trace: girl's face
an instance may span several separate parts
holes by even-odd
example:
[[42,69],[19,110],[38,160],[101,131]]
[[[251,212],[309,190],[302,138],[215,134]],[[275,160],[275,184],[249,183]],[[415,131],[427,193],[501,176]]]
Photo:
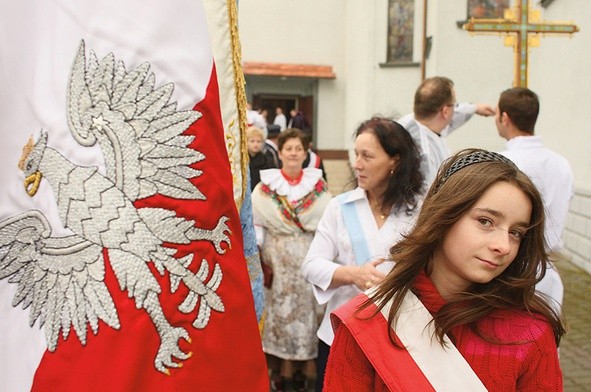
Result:
[[532,205],[526,194],[515,185],[507,182],[497,182],[489,188],[477,201],[451,228],[443,238],[442,245],[435,250],[432,261],[432,272],[431,277],[435,285],[444,298],[448,295],[453,295],[467,289],[474,283],[486,284],[501,274],[514,261],[520,246],[521,240],[526,233],[531,220]]
[[296,137],[286,140],[278,154],[282,162],[283,167],[286,169],[302,169],[302,165],[306,158],[307,153],[300,139]]
[[388,155],[382,147],[376,135],[372,132],[363,132],[355,139],[355,161],[354,165],[359,187],[370,193],[380,193],[380,190],[386,189],[387,179],[390,175],[391,171],[395,170],[397,159]]
[[261,137],[257,135],[253,135],[247,139],[247,147],[250,154],[254,155],[261,151],[263,145],[263,141]]

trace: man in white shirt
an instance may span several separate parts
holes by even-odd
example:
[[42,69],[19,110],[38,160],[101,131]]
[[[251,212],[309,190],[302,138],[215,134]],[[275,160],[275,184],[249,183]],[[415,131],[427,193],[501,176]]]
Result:
[[286,116],[285,116],[281,107],[277,107],[275,111],[276,115],[272,124],[279,125],[281,131],[285,130],[287,127],[287,121]]
[[[511,88],[501,93],[495,118],[495,122],[499,135],[507,140],[506,146],[507,150],[502,153],[516,164],[524,173],[528,175],[540,192],[544,202],[546,215],[545,230],[545,236],[549,252],[559,252],[563,246],[562,235],[570,203],[574,193],[574,185],[573,174],[569,163],[565,158],[544,146],[541,137],[534,135],[534,129],[539,111],[539,99],[534,92],[526,88]],[[559,311],[563,298],[563,286],[559,275],[554,266],[550,265],[544,278],[536,287],[537,290],[548,295],[555,301]]]
[[410,133],[421,151],[421,169],[427,190],[433,181],[442,162],[451,155],[445,139],[450,133],[468,121],[475,113],[484,116],[491,116],[495,114],[495,108],[486,104],[474,104],[466,103],[456,104],[456,96],[453,81],[445,77],[432,77],[424,80],[417,89],[414,98],[413,112],[404,116],[397,121]]
[[267,124],[265,118],[256,110],[254,110],[251,103],[247,103],[247,113],[246,111],[247,119],[247,126],[254,126],[262,130],[266,139],[267,137]]

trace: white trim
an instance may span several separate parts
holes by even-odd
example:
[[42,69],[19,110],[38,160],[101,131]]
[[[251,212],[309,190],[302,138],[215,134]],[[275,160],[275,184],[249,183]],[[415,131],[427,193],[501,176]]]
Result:
[[[470,392],[487,391],[485,387],[464,358],[446,335],[444,339],[446,348],[438,342],[434,335],[434,327],[431,314],[413,293],[409,291],[402,302],[395,325],[391,326],[414,360],[436,391],[443,392],[472,391]],[[381,310],[382,316],[387,320],[391,305],[391,300]],[[373,288],[365,293],[371,298],[373,293]]]

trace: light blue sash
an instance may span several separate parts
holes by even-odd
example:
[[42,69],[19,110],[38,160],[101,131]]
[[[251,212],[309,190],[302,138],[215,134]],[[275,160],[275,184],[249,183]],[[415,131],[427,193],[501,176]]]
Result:
[[337,198],[340,204],[343,220],[349,236],[357,265],[361,265],[370,260],[371,256],[359,218],[354,202],[345,202],[350,193],[348,192],[337,196]]

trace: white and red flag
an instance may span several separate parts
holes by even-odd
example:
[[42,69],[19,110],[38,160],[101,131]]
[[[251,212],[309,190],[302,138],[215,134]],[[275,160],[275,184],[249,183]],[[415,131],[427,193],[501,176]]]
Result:
[[[242,173],[231,175],[238,155],[227,148],[227,111],[219,106],[240,95],[218,88],[228,78],[230,62],[217,67],[210,43],[233,39],[231,18],[207,15],[201,0],[178,0],[159,2],[102,0],[94,1],[29,0],[0,3],[0,247],[0,391],[193,391],[268,390],[268,380],[244,255],[240,221],[235,205],[236,182],[241,189]],[[233,9],[232,1],[205,0],[217,9]],[[241,123],[237,110],[234,124]]]

